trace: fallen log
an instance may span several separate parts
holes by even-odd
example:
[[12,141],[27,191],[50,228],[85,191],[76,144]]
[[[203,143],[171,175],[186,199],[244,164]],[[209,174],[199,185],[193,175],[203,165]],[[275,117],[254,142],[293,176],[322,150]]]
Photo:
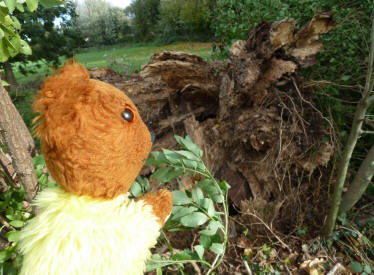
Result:
[[[316,210],[314,205],[326,204],[326,185],[319,180],[323,175],[322,167],[327,165],[334,150],[334,144],[328,120],[315,108],[313,101],[313,90],[303,87],[303,80],[298,72],[300,68],[311,66],[316,63],[315,56],[323,47],[319,37],[332,29],[335,23],[330,13],[322,13],[313,17],[311,21],[297,31],[294,19],[287,19],[277,22],[259,24],[248,33],[248,39],[235,42],[230,48],[228,60],[208,62],[197,56],[185,53],[168,51],[155,54],[148,63],[144,65],[141,72],[135,75],[129,80],[118,75],[113,78],[113,72],[108,70],[108,77],[101,71],[99,79],[106,81],[125,91],[137,105],[147,125],[156,136],[155,148],[159,148],[159,143],[172,149],[176,143],[170,142],[170,133],[181,135],[189,135],[203,150],[206,164],[218,178],[228,181],[231,186],[229,197],[233,205],[245,214],[247,210],[259,214],[264,220],[285,233],[306,221],[320,227],[325,213],[321,213],[321,205]],[[97,70],[91,70],[91,74],[94,78]]]

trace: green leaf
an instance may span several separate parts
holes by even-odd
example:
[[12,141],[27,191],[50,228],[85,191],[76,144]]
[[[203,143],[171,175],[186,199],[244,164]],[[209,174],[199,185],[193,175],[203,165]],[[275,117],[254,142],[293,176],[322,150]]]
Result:
[[11,225],[14,227],[19,228],[24,226],[24,221],[18,220],[13,220],[15,221],[11,221],[10,224]]
[[203,246],[201,245],[195,245],[194,248],[196,252],[200,259],[203,259],[203,256],[205,251]]
[[155,269],[163,267],[171,264],[171,262],[169,261],[163,261],[163,260],[159,254],[153,254],[151,258],[151,259],[148,260],[146,264],[146,272],[149,272]]
[[204,196],[202,190],[199,188],[194,188],[196,189],[192,189],[191,191],[193,199],[198,205],[200,201],[200,200],[204,199]]
[[196,211],[197,209],[197,208],[192,206],[190,207],[182,207],[173,215],[172,220],[176,221],[183,217]]
[[191,152],[197,156],[197,157],[201,158],[203,154],[201,149],[195,144],[189,136],[186,136],[185,138],[175,135],[175,138],[179,145],[180,145],[185,149]]
[[38,5],[38,0],[26,0],[26,2],[27,6],[30,11],[35,11],[37,9]]
[[173,205],[182,205],[190,203],[191,201],[185,193],[179,190],[176,190],[172,192],[173,200]]
[[173,255],[172,259],[177,261],[190,260],[193,258],[191,254],[192,254],[191,251],[190,251],[186,249],[187,250],[184,250]]
[[198,157],[194,154],[188,151],[180,150],[175,152],[180,155],[181,155],[186,158],[193,161],[201,161],[199,157]]
[[232,187],[225,181],[221,181],[220,183],[219,181],[219,185],[222,190],[226,192],[227,191]]
[[181,224],[187,227],[195,227],[199,226],[203,224],[207,221],[208,217],[204,214],[200,212],[195,212],[181,218]]
[[14,16],[11,17],[13,21],[13,25],[17,30],[21,30],[21,25],[18,19]]
[[166,149],[162,149],[163,153],[168,162],[172,164],[180,164],[182,159],[181,156],[174,151],[173,151]]
[[132,195],[137,198],[142,192],[142,189],[139,183],[135,181],[132,185],[130,189]]
[[20,231],[11,231],[7,233],[6,236],[8,241],[11,242],[18,242],[19,238],[19,237],[21,233]]
[[350,76],[348,75],[343,75],[341,78],[342,81],[346,81],[350,79]]
[[211,197],[214,202],[222,203],[224,198],[220,191],[211,180],[205,180],[197,183],[197,186],[201,188],[205,193]]
[[371,266],[366,264],[364,267],[364,272],[368,273],[366,274],[371,274],[372,272]]
[[167,174],[165,176],[163,180],[163,182],[169,182],[174,179],[180,176],[185,172],[184,169],[175,169],[171,171]]
[[206,235],[200,235],[200,243],[205,249],[209,249],[212,243],[211,237]]
[[10,84],[4,80],[2,80],[2,85],[3,87],[10,86]]
[[182,162],[184,167],[189,168],[193,170],[196,170],[198,166],[198,163],[196,161],[192,161],[187,159],[183,159]]
[[360,263],[356,261],[352,261],[350,264],[351,269],[355,272],[357,273],[361,273],[363,271],[363,267],[362,267],[361,263]]
[[10,253],[6,250],[4,250],[0,252],[0,263],[2,263],[9,259],[11,257],[11,253]]
[[168,173],[172,170],[173,170],[173,168],[168,166],[166,167],[162,167],[155,171],[157,172],[153,173],[151,177],[158,180],[162,183],[163,182],[165,182],[165,178]]
[[4,0],[5,3],[9,10],[9,13],[12,13],[14,10],[16,6],[16,0]]
[[21,4],[17,3],[16,6],[16,7],[20,12],[24,12],[24,9],[23,4]]
[[153,162],[160,163],[156,165],[153,166],[157,166],[161,164],[168,163],[168,161],[165,156],[162,152],[154,151],[153,150],[152,154],[154,158]]
[[204,230],[199,231],[200,234],[204,235],[211,236],[215,235],[218,229],[218,228],[222,227],[222,224],[220,222],[212,220]]
[[214,204],[212,200],[208,198],[203,198],[205,199],[200,200],[200,204],[199,205],[205,209],[208,213],[209,216],[212,217],[215,215],[215,211]]
[[40,3],[43,7],[48,8],[49,8],[63,4],[65,2],[62,0],[40,0]]
[[222,243],[213,243],[210,248],[211,251],[218,255],[220,255],[224,253],[224,247]]

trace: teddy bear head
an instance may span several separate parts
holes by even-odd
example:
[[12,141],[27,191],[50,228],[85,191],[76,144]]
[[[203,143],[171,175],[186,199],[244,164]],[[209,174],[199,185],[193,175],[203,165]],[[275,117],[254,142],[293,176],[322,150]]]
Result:
[[80,195],[86,195],[96,198],[110,199],[127,192],[142,167],[151,147],[151,139],[150,134],[131,99],[118,89],[101,81],[90,79],[89,72],[80,64],[74,61],[69,61],[59,72],[45,80],[34,104],[34,111],[40,113],[34,122],[35,133],[40,138],[42,149],[49,172],[56,181],[64,190]]

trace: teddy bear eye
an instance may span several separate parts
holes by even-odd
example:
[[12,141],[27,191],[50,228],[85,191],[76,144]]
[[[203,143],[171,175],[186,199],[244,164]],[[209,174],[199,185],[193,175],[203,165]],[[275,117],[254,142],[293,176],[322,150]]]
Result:
[[122,117],[127,121],[129,122],[133,122],[134,120],[134,115],[133,111],[129,108],[125,108],[124,112],[122,113]]

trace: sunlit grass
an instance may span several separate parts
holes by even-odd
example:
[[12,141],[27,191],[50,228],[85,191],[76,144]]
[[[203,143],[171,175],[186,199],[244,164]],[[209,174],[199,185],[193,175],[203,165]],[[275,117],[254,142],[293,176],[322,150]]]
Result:
[[[167,50],[182,51],[198,55],[207,60],[211,54],[211,43],[191,42],[179,42],[174,44],[161,46],[157,46],[150,44],[143,44],[124,46],[119,45],[97,48],[87,49],[75,55],[75,56],[82,64],[88,68],[101,67],[110,67],[113,61],[118,59],[125,62],[130,72],[134,72],[136,70],[140,70],[142,65],[147,63],[153,54],[159,52]],[[38,78],[43,78],[52,72],[46,65],[42,63],[40,68],[36,68],[36,64],[29,63],[35,69],[36,73],[24,76],[14,67],[15,75],[19,84],[28,85],[26,84]]]

